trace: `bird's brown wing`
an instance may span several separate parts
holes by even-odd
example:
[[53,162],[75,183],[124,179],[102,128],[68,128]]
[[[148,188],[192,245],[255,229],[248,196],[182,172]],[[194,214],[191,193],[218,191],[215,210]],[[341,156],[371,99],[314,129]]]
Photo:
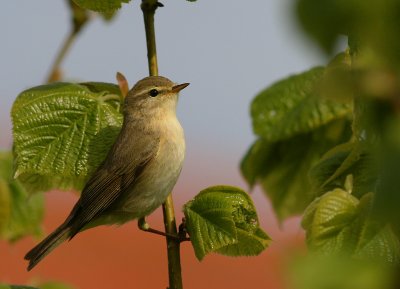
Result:
[[119,156],[118,147],[114,147],[110,152],[107,158],[86,184],[82,192],[80,200],[76,204],[67,220],[71,228],[71,233],[70,238],[76,235],[81,229],[105,210],[110,207],[126,189],[131,188],[134,183],[157,153],[159,141],[155,139],[148,141],[144,147],[139,143],[137,148],[141,150],[141,154],[135,154],[135,158],[130,160]]

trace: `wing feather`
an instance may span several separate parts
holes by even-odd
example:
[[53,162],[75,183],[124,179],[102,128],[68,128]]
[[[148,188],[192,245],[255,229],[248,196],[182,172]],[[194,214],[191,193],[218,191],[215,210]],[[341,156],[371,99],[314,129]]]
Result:
[[[118,142],[110,152],[105,161],[88,181],[82,192],[81,197],[73,209],[67,220],[72,229],[70,238],[72,238],[85,226],[107,209],[127,190],[131,190],[135,180],[140,176],[157,153],[159,141],[158,139],[145,140],[143,138],[138,144],[142,152],[139,154],[133,154],[137,157],[129,162],[129,158],[123,156],[120,150],[122,146],[118,146]],[[143,141],[147,142],[143,148]],[[131,149],[135,150],[135,145]]]

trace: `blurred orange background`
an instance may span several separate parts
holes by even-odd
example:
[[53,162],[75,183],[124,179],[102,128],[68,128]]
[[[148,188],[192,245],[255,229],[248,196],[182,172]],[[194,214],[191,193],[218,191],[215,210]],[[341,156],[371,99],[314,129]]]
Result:
[[[87,288],[107,289],[112,288],[166,288],[168,284],[166,245],[163,237],[140,231],[136,226],[136,220],[118,228],[105,226],[92,229],[79,234],[71,241],[63,244],[42,260],[40,264],[30,272],[26,271],[27,262],[23,260],[24,254],[39,241],[31,238],[25,238],[12,246],[1,240],[0,245],[1,258],[0,267],[0,281],[11,284],[35,284],[46,281],[60,281],[80,289]],[[272,215],[267,212],[268,206],[262,196],[256,195],[262,226],[270,235],[273,239],[272,245],[259,256],[255,257],[242,257],[234,258],[214,254],[208,255],[201,263],[196,259],[190,242],[183,242],[181,248],[182,270],[184,287],[194,289],[207,288],[211,289],[224,288],[252,288],[256,289],[269,288],[279,289],[284,288],[285,270],[285,263],[290,251],[303,246],[303,237],[296,219],[286,222],[283,227],[285,231],[278,230]],[[78,198],[73,193],[57,192],[47,193],[46,204],[45,228],[48,233],[62,222]],[[149,223],[156,228],[162,228],[162,214],[160,209],[148,218]],[[176,191],[176,195],[181,195],[175,202],[178,208],[182,206],[183,189]],[[182,217],[182,213],[178,212],[178,220]]]

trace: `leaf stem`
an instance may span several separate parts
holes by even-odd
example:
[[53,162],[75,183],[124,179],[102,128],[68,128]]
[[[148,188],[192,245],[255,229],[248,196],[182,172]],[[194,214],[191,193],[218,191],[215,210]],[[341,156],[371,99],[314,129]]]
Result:
[[[154,0],[142,0],[141,7],[143,12],[147,46],[147,50],[149,73],[150,76],[158,76],[158,69],[155,34],[154,21],[154,17],[157,7],[162,7],[162,4]],[[181,270],[180,255],[180,241],[170,237],[166,237],[168,261],[169,281],[169,289],[183,289]],[[163,205],[163,211],[165,231],[167,235],[175,236],[178,234],[176,224],[172,195],[170,194]]]
[[65,0],[69,6],[71,15],[71,28],[69,33],[65,39],[62,46],[57,55],[55,60],[52,65],[52,67],[47,77],[46,83],[49,83],[61,80],[62,76],[60,67],[62,62],[65,58],[73,44],[77,36],[87,24],[89,22],[90,18],[86,10],[81,8],[77,5],[71,0]]
[[61,79],[61,74],[60,67],[62,62],[66,56],[72,45],[75,40],[78,33],[74,30],[72,28],[70,32],[67,36],[64,41],[62,46],[57,55],[52,65],[52,67],[47,77],[46,82],[49,83],[53,82],[58,81]]

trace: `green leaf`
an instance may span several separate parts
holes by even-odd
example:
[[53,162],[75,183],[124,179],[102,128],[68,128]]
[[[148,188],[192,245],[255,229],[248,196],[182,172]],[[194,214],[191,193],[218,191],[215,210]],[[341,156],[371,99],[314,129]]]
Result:
[[[307,234],[307,243],[312,250],[317,250],[321,252],[326,252],[330,254],[335,254],[347,250],[354,249],[356,241],[355,240],[349,244],[342,240],[351,240],[351,236],[355,233],[349,225],[357,218],[357,214],[356,210],[358,203],[358,199],[354,197],[347,192],[341,189],[336,189],[327,193],[310,204],[303,216],[302,225]],[[345,247],[350,245],[350,249]]]
[[275,147],[273,143],[269,143],[262,139],[258,139],[251,147],[246,154],[241,162],[241,171],[243,175],[250,187],[252,189],[258,180],[268,173],[269,168],[268,163],[273,155]]
[[[75,32],[78,32],[92,19],[88,10],[79,6],[75,3],[75,0],[67,0],[67,4],[69,5],[71,14],[72,26]],[[105,21],[108,22],[112,21],[115,17],[117,13],[117,10],[111,10],[113,11],[105,12],[99,12],[99,16]]]
[[329,99],[338,101],[338,103],[348,103],[352,101],[354,97],[355,93],[354,85],[354,72],[352,69],[352,65],[351,56],[348,48],[346,51],[338,54],[332,59],[326,67],[320,83],[317,84],[316,90],[316,94],[325,99]]
[[216,252],[223,255],[232,256],[254,256],[258,255],[268,247],[270,243],[270,238],[263,230],[259,228],[255,231],[250,232],[250,233],[242,229],[238,228],[237,231],[237,243],[227,245],[216,250]]
[[128,3],[131,1],[129,0],[73,0],[76,4],[83,8],[95,11],[97,12],[108,13],[112,12],[120,8],[121,8],[122,3]]
[[[323,155],[321,159],[312,167],[309,174],[312,185],[314,191],[319,195],[335,188],[341,187],[344,188],[345,178],[348,174],[340,175],[338,170],[348,158],[354,147],[354,142],[345,142],[347,143],[340,144],[334,147]],[[332,177],[337,174],[337,177]]]
[[75,4],[76,3],[72,0],[67,0],[67,5],[68,3],[71,15],[72,30],[73,29],[75,33],[77,33],[87,24],[90,19],[88,11]]
[[348,34],[352,15],[354,15],[354,9],[357,8],[353,0],[345,1],[336,1],[330,0],[326,1],[308,0],[297,0],[297,12],[301,23],[308,34],[315,39],[320,46],[328,53],[332,52],[335,44],[340,34]]
[[372,200],[372,193],[363,196],[360,201],[349,193],[341,189],[334,189],[316,200],[309,206],[304,215],[302,225],[306,231],[307,243],[311,250],[318,253],[331,255],[341,254],[371,261],[377,260],[394,263],[400,262],[400,244],[398,239],[388,224],[382,224],[377,217],[371,214]]
[[397,67],[400,62],[398,55],[400,48],[400,42],[397,37],[400,24],[400,20],[398,13],[400,6],[399,2],[395,0],[380,1],[370,0],[361,1],[357,0],[327,0],[323,1],[315,0],[297,0],[297,12],[300,22],[305,30],[327,53],[331,53],[334,49],[340,36],[345,35],[349,36],[349,43],[352,49],[356,47],[357,52],[365,48],[377,56],[381,64]]
[[[258,255],[270,244],[270,238],[259,226],[258,215],[257,217],[256,209],[249,195],[240,189],[227,187],[232,190],[230,197],[226,196],[233,208],[232,214],[237,232],[237,242],[233,244],[229,244],[217,250],[218,253],[230,256],[253,256]],[[221,189],[220,187],[209,188],[217,191]]]
[[104,83],[84,83],[80,84],[68,83],[56,83],[28,89],[19,95],[13,105],[12,112],[16,177],[21,181],[30,192],[45,191],[52,188],[69,189],[73,188],[79,190],[87,178],[102,161],[116,138],[122,124],[120,93],[117,85]]
[[256,96],[251,106],[251,113],[253,121],[253,128],[256,134],[268,141],[277,141],[287,139],[296,135],[309,132],[330,122],[336,119],[342,118],[352,113],[351,104],[347,103],[340,103],[330,99],[324,99],[316,95],[317,89],[324,74],[325,69],[321,67],[316,67],[306,72],[289,77],[274,84]]
[[29,196],[18,181],[12,179],[12,156],[11,152],[0,152],[0,238],[13,242],[18,240],[23,237],[29,235],[33,235],[37,236],[42,233],[41,226],[44,210],[44,198],[42,194],[37,194],[33,196]]
[[263,139],[257,140],[250,149],[242,161],[241,166],[242,172],[251,186],[257,182],[261,184],[266,194],[270,198],[275,211],[279,219],[282,220],[290,216],[302,213],[307,206],[316,196],[312,188],[310,179],[308,175],[310,170],[318,161],[325,152],[334,146],[347,140],[350,136],[350,125],[349,121],[343,119],[334,121],[312,132],[298,135],[286,140],[275,142],[269,142]]
[[378,181],[378,165],[376,159],[365,144],[356,141],[352,141],[337,146],[326,153],[310,171],[310,175],[313,185],[313,190],[319,195],[322,193],[339,187],[344,188],[345,180],[347,176],[352,175],[353,181],[352,188],[353,194],[357,197],[361,197],[370,192],[375,192]]
[[267,247],[269,243],[269,237],[260,229],[258,220],[254,205],[248,195],[240,189],[228,186],[214,186],[206,189],[202,191],[191,201],[184,206],[184,212],[186,220],[186,225],[197,259],[202,260],[208,253],[215,252],[231,256],[257,255]]

